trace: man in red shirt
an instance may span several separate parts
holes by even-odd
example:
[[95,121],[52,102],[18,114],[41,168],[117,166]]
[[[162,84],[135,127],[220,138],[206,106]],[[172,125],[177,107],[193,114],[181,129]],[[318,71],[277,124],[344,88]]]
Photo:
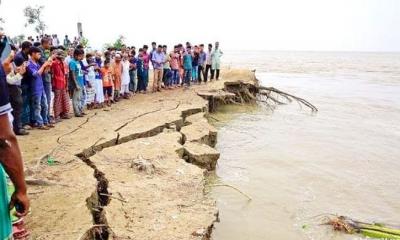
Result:
[[69,104],[69,97],[67,91],[67,81],[65,68],[64,61],[64,54],[61,50],[56,53],[56,57],[51,66],[52,83],[52,87],[54,92],[54,104],[53,102],[54,110],[54,117],[56,121],[60,121],[60,119],[67,119],[71,118],[68,115],[70,107]]

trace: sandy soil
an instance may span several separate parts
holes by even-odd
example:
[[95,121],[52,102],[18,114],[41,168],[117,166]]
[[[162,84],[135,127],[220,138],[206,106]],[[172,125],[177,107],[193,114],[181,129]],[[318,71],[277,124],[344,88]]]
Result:
[[[106,109],[89,111],[86,118],[75,118],[60,123],[50,131],[31,131],[30,135],[18,139],[23,153],[33,212],[27,217],[27,224],[33,239],[90,239],[94,237],[84,237],[86,231],[106,226],[112,239],[208,239],[214,222],[218,214],[214,200],[204,194],[204,174],[207,169],[212,170],[219,156],[218,152],[214,150],[217,132],[207,121],[205,117],[208,111],[208,102],[197,95],[197,92],[222,89],[224,81],[244,80],[253,81],[255,76],[247,70],[224,70],[223,80],[202,85],[196,85],[187,90],[181,89],[152,94],[138,95],[129,100],[125,100]],[[104,187],[94,176],[94,172],[103,179]],[[54,164],[48,164],[48,155],[55,160]]]

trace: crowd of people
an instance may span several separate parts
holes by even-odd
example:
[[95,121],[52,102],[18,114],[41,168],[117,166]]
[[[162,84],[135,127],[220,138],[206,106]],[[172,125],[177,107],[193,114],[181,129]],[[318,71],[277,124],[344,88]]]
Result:
[[[55,126],[57,122],[71,118],[70,107],[71,101],[74,117],[84,117],[86,109],[101,108],[106,107],[121,100],[131,98],[134,94],[153,92],[189,86],[195,83],[200,84],[209,80],[219,79],[220,71],[220,59],[223,53],[219,48],[219,43],[209,44],[206,51],[203,44],[193,45],[187,42],[185,46],[178,44],[169,52],[166,45],[151,44],[151,51],[146,44],[136,52],[136,48],[123,46],[119,49],[109,48],[104,53],[97,51],[93,52],[87,51],[79,43],[76,37],[72,43],[67,36],[62,45],[56,35],[47,35],[21,42],[18,47],[10,44],[2,33],[0,33],[0,55],[2,59],[0,66],[0,198],[0,239],[26,239],[29,235],[24,223],[24,217],[29,211],[30,205],[24,175],[23,163],[16,135],[27,135],[31,129],[47,130]],[[153,85],[149,87],[149,71],[151,65],[154,73]],[[8,45],[12,51],[3,59],[4,52]]]
[[[13,109],[13,130],[18,135],[27,135],[31,129],[48,130],[64,119],[68,119],[72,117],[84,117],[86,109],[103,108],[124,99],[129,99],[134,95],[173,89],[183,87],[188,87],[192,84],[207,83],[208,80],[218,80],[220,76],[220,60],[223,53],[220,49],[217,41],[214,46],[209,43],[206,50],[204,44],[193,45],[189,43],[176,45],[170,50],[164,45],[151,44],[151,50],[146,44],[141,48],[123,46],[119,49],[109,48],[103,52],[97,51],[85,51],[84,47],[77,42],[70,43],[67,36],[61,44],[56,35],[41,36],[39,43],[31,38],[21,43],[18,49],[14,48],[10,55],[3,63],[4,69],[11,69],[7,75],[7,81],[11,104]],[[151,66],[153,70],[153,84],[149,86],[149,72]],[[73,115],[69,110],[72,102]]]

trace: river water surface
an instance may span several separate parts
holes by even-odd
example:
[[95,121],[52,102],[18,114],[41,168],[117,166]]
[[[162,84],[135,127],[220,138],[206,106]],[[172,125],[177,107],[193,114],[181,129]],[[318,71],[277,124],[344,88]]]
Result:
[[220,223],[215,224],[213,240],[305,239],[360,239],[360,236],[335,233],[328,227],[318,225],[324,221],[319,215],[329,213],[349,216],[358,220],[400,224],[400,53],[329,53],[307,52],[228,52],[223,60],[231,66],[257,69],[257,76],[263,85],[275,87],[306,99],[318,107],[319,112],[315,114],[295,103],[279,106],[273,112],[261,106],[225,106],[212,116],[220,121],[213,122],[219,131],[217,148],[221,154],[215,176],[209,179],[212,184],[228,184],[236,187],[251,197],[249,202],[245,196],[228,187],[212,187],[211,194],[216,198],[220,213]]

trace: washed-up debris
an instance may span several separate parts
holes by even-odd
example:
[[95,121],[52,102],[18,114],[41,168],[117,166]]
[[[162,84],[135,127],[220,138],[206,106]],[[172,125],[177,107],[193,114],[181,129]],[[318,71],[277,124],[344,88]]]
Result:
[[334,230],[344,232],[350,234],[360,234],[367,237],[378,239],[391,239],[395,240],[400,239],[400,227],[396,226],[390,226],[386,224],[378,223],[367,223],[354,220],[348,217],[342,216],[333,216],[324,224],[332,226]]

